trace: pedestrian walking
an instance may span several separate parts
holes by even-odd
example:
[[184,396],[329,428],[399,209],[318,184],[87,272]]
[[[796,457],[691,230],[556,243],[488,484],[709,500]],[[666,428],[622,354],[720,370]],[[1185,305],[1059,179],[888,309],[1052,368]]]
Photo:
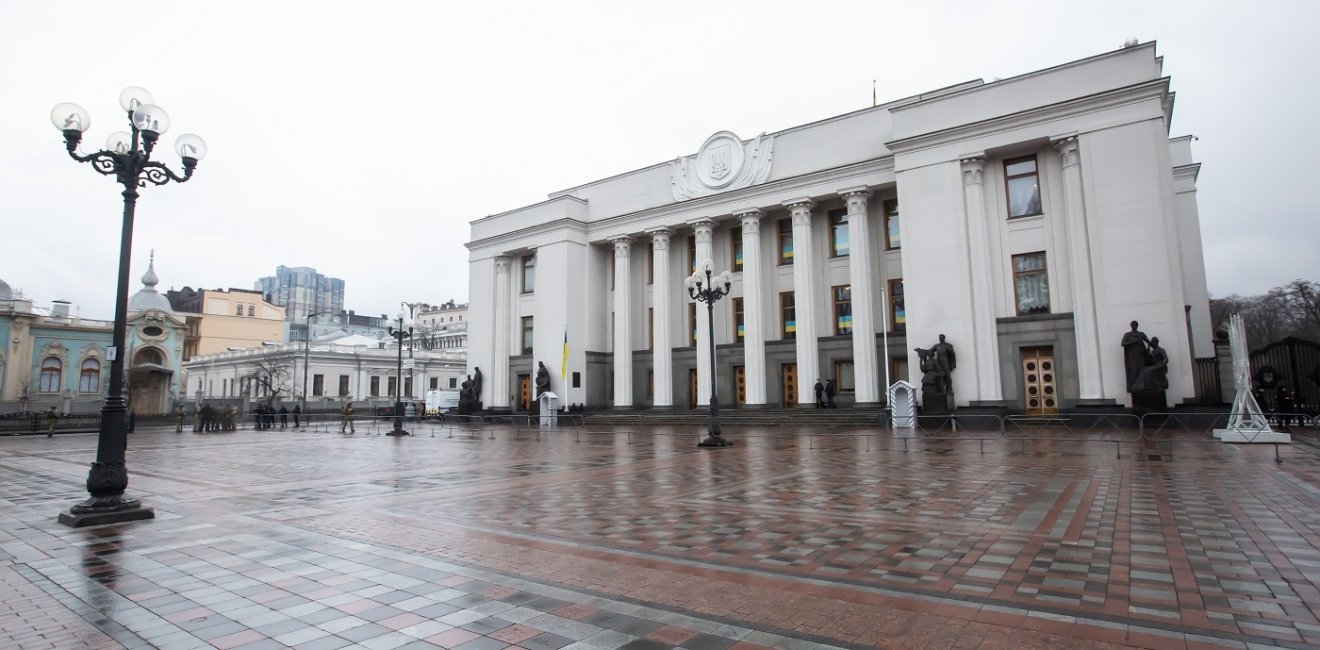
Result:
[[300,405],[296,405],[293,411],[294,423],[294,428],[296,429],[300,428],[300,420],[301,410]]
[[827,408],[832,409],[836,409],[836,404],[834,400],[836,389],[832,379],[827,379],[825,385],[824,390],[827,401]]
[[176,405],[174,413],[176,421],[176,433],[181,433],[183,429],[183,424],[185,415],[182,406]]
[[353,407],[351,403],[346,403],[342,411],[341,433],[344,433],[347,427],[349,433],[355,433],[355,428],[353,420]]
[[824,385],[819,378],[817,378],[814,387],[815,408],[825,408],[825,402],[823,397],[824,391]]
[[57,422],[59,418],[59,414],[56,411],[55,407],[52,406],[46,414],[47,426],[47,437],[53,437],[53,433]]
[[288,411],[286,407],[282,404],[278,412],[279,413],[280,427],[282,429],[286,429],[288,422]]

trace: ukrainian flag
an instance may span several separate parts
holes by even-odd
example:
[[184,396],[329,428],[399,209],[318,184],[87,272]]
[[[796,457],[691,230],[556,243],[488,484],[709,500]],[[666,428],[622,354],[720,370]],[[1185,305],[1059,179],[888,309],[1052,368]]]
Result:
[[561,379],[565,379],[567,375],[567,366],[569,355],[569,348],[567,332],[565,327],[562,353],[561,368]]

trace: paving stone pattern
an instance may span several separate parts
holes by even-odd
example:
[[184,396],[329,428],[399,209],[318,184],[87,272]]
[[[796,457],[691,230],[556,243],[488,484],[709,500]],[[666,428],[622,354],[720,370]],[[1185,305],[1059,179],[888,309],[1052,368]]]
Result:
[[421,426],[408,438],[285,430],[203,434],[144,431],[130,436],[130,494],[157,510],[156,520],[75,530],[56,524],[55,514],[85,497],[86,464],[95,457],[95,435],[0,437],[0,648],[455,648],[461,650],[849,648],[1245,648],[1320,647],[1320,450],[1307,439],[1284,449],[1278,464],[1272,447],[1181,444],[1176,454],[1133,443],[1119,459],[1104,440],[988,444],[893,440],[859,430],[812,438],[795,429],[729,429],[738,444],[732,449],[698,450],[698,430],[663,426],[632,435],[490,429],[466,433]]

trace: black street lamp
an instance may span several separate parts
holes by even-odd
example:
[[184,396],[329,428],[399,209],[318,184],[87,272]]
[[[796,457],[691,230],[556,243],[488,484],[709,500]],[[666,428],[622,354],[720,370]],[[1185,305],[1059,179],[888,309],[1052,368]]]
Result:
[[328,314],[327,311],[322,313],[309,313],[305,318],[306,326],[304,344],[304,365],[302,395],[302,408],[301,410],[305,417],[309,417],[307,406],[307,390],[309,362],[310,332],[310,320],[315,317]]
[[87,484],[90,498],[59,514],[59,522],[76,527],[154,518],[154,511],[134,499],[125,499],[123,495],[128,483],[125,456],[127,441],[126,403],[123,396],[123,386],[128,289],[134,215],[139,186],[186,182],[191,178],[198,162],[206,154],[206,145],[200,137],[187,133],[176,140],[175,149],[182,159],[183,171],[181,177],[161,163],[149,160],[159,137],[169,128],[169,117],[154,101],[149,92],[139,87],[130,87],[121,92],[119,102],[129,117],[131,132],[113,132],[107,140],[107,149],[83,156],[76,151],[83,135],[90,125],[90,117],[86,110],[76,104],[60,103],[51,110],[51,121],[63,133],[68,154],[77,162],[90,162],[95,172],[112,177],[123,186],[123,212],[114,326],[111,347],[107,352],[111,365],[107,397],[101,415],[96,461],[91,464]]
[[[726,271],[712,278],[712,263],[708,260],[703,263],[701,268],[685,281],[689,295],[694,300],[706,303],[708,311],[708,342],[710,353],[711,394],[709,403],[708,426],[708,437],[699,443],[698,447],[728,447],[732,444],[721,435],[719,421],[719,406],[717,386],[713,315],[713,305],[720,299],[729,293],[731,284],[730,273]],[[716,280],[723,284],[723,288],[716,287]],[[705,276],[703,283],[702,272]]]
[[405,322],[401,312],[397,317],[399,326],[397,330],[392,327],[388,328],[389,335],[397,340],[398,352],[398,362],[396,370],[396,384],[393,429],[386,435],[397,436],[410,435],[407,431],[402,428],[403,418],[403,412],[402,392],[403,388],[402,373],[402,354],[403,340],[412,337],[413,329],[410,321],[405,332],[404,328]]

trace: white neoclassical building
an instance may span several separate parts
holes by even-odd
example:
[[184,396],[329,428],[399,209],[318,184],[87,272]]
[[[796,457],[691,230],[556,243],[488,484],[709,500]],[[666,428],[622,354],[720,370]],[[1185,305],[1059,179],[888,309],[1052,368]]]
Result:
[[[595,408],[696,408],[707,404],[713,380],[723,403],[742,407],[811,405],[815,379],[834,379],[843,405],[883,405],[886,381],[921,381],[916,348],[929,348],[944,334],[957,353],[952,379],[955,404],[1043,414],[1080,407],[1115,408],[1130,405],[1121,340],[1133,320],[1168,352],[1169,404],[1193,397],[1192,359],[1213,355],[1195,191],[1199,165],[1191,160],[1190,137],[1169,138],[1174,95],[1152,42],[993,82],[971,81],[746,140],[726,131],[713,134],[691,155],[556,192],[543,202],[471,222],[468,364],[486,375],[482,398],[488,407],[520,409],[530,398],[537,365],[544,363],[563,402]],[[683,281],[704,259],[732,273],[731,294],[715,304],[712,333],[704,309],[689,299]],[[712,378],[707,341],[715,337],[717,365]]]

